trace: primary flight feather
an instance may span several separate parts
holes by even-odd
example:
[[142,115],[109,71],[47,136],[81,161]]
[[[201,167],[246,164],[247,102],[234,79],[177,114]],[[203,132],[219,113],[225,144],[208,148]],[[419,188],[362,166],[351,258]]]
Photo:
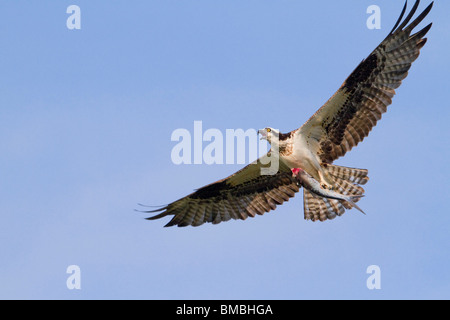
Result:
[[[215,224],[232,219],[244,219],[269,212],[294,196],[303,186],[305,219],[314,221],[332,219],[343,214],[345,210],[355,207],[360,210],[355,203],[365,194],[362,186],[368,181],[367,170],[332,165],[333,161],[344,155],[365,138],[391,103],[395,92],[407,75],[412,63],[416,60],[426,42],[425,36],[431,27],[431,23],[416,33],[412,31],[427,15],[433,6],[433,2],[415,19],[410,22],[421,1],[417,0],[406,18],[402,20],[407,8],[406,3],[397,22],[392,30],[370,55],[360,63],[331,98],[301,127],[286,134],[281,133],[271,128],[260,130],[261,137],[271,143],[271,150],[264,156],[228,177],[200,188],[191,194],[158,209],[143,212],[159,213],[146,219],[150,220],[173,216],[166,226],[198,226],[208,222]],[[278,161],[278,169],[270,175],[262,173],[272,161]]]

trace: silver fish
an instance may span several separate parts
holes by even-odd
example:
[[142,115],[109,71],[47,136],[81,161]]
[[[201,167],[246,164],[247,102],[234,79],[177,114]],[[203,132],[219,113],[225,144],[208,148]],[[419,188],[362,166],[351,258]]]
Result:
[[364,214],[366,213],[354,203],[358,200],[365,195],[344,195],[340,193],[328,189],[324,189],[319,182],[307,173],[307,172],[300,168],[293,168],[292,171],[293,175],[304,188],[319,196],[327,198],[339,200],[343,200],[349,202],[351,205]]

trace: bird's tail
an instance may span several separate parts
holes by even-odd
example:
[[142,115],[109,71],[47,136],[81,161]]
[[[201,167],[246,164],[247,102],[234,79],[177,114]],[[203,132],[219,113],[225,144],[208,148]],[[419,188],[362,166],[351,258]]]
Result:
[[350,201],[338,200],[321,197],[304,188],[304,209],[305,219],[315,221],[319,220],[324,221],[328,219],[332,219],[343,214],[346,209],[350,209],[354,207],[364,213],[356,204],[364,194],[364,189],[360,186],[365,184],[369,179],[368,175],[368,170],[364,169],[351,168],[327,164],[325,168],[334,181],[335,191],[348,197]]

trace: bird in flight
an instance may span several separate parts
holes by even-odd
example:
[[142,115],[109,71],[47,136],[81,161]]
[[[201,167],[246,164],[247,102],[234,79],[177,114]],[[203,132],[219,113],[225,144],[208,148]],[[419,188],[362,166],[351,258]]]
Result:
[[[424,37],[431,28],[431,23],[416,33],[412,31],[427,15],[433,6],[433,2],[415,19],[410,22],[421,1],[417,0],[408,15],[403,19],[407,6],[406,1],[399,18],[391,31],[369,56],[360,63],[331,98],[300,128],[284,134],[272,128],[259,129],[259,134],[270,143],[271,149],[267,154],[228,177],[205,186],[182,198],[158,209],[143,212],[157,214],[146,219],[153,220],[172,215],[172,219],[164,226],[199,226],[207,222],[215,224],[232,219],[244,219],[266,213],[287,201],[303,188],[305,220],[324,221],[343,215],[346,209],[356,208],[362,211],[355,203],[363,196],[364,190],[361,186],[368,181],[368,170],[333,165],[334,161],[348,152],[366,137],[391,104],[395,91],[406,77],[412,64],[418,57],[421,49],[428,39]],[[277,161],[276,171],[268,174],[264,171],[273,161]]]

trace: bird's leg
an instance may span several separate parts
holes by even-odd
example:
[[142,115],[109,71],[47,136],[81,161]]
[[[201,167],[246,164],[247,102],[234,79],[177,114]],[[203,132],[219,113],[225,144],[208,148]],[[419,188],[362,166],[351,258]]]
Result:
[[319,174],[321,185],[322,188],[327,190],[333,190],[334,188],[332,184],[328,183],[326,176],[328,176],[328,174],[319,170],[318,172]]

